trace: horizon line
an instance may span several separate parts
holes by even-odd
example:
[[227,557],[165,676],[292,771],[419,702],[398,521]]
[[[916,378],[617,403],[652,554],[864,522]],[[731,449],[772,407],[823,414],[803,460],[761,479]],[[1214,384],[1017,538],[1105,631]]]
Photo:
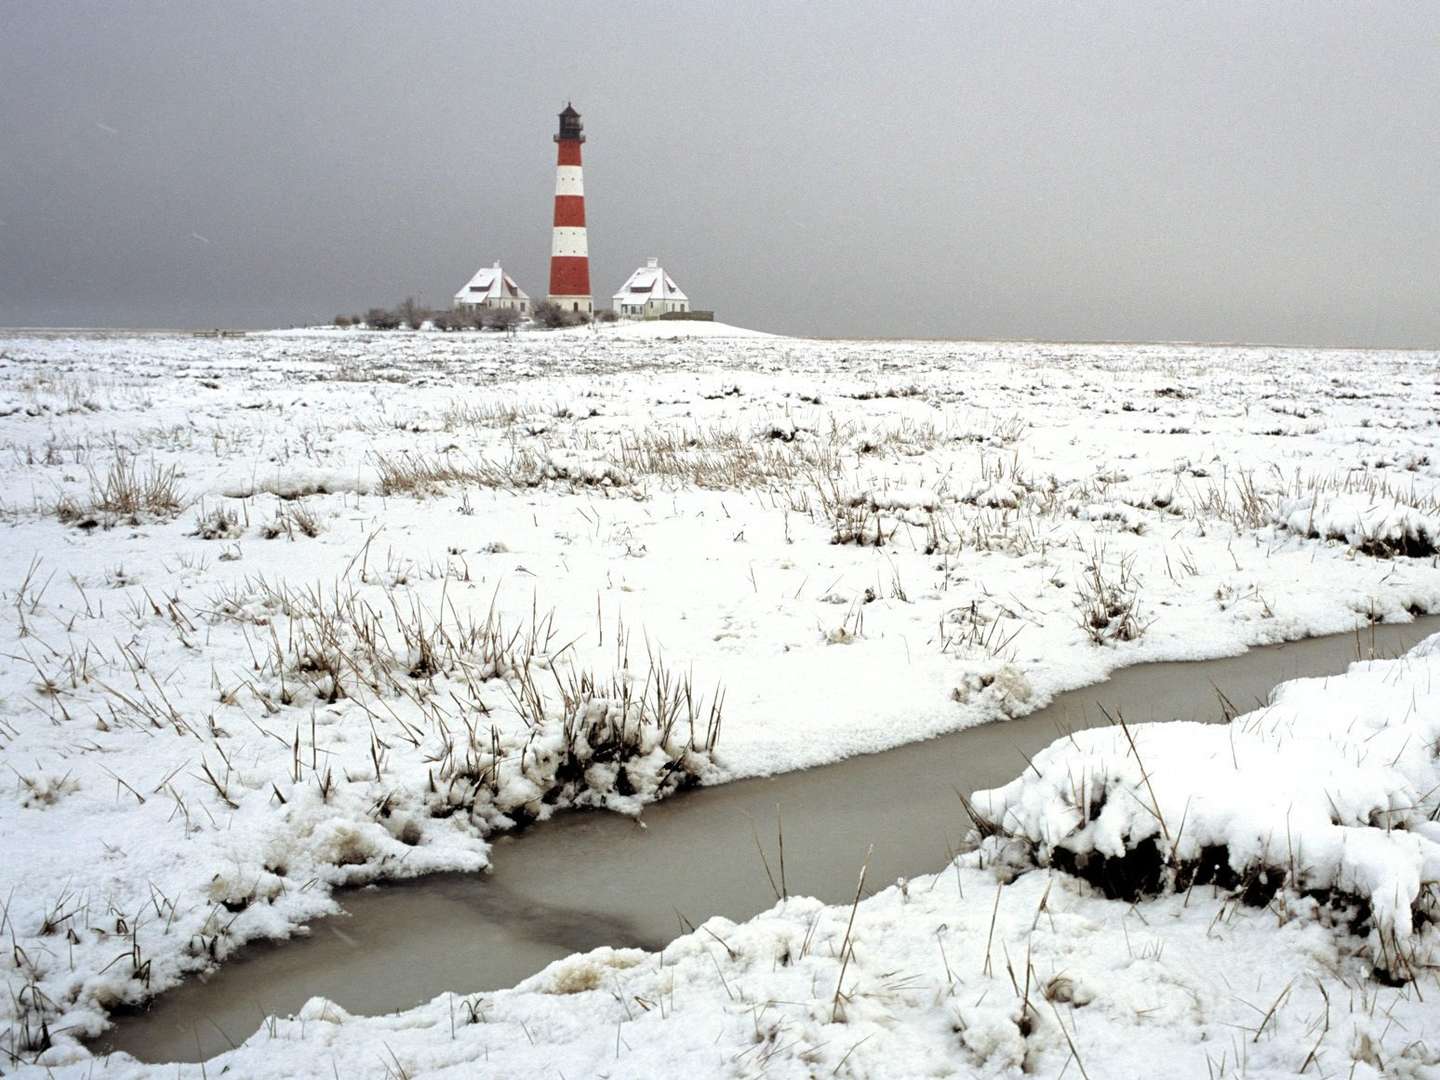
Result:
[[[1085,346],[1156,346],[1238,348],[1318,349],[1330,351],[1369,351],[1440,352],[1440,343],[1391,345],[1347,345],[1304,342],[1186,339],[1113,338],[981,337],[916,335],[856,335],[788,334],[772,331],[764,331],[778,337],[820,341],[882,341],[950,342],[970,344],[1080,345]],[[342,329],[330,323],[296,323],[285,326],[219,326],[199,324],[188,327],[125,326],[0,325],[0,334],[39,332],[50,334],[76,333],[131,333],[141,335],[190,335],[200,333],[211,334],[218,330],[233,333],[262,333],[281,330]],[[441,331],[389,330],[376,333],[445,333]]]

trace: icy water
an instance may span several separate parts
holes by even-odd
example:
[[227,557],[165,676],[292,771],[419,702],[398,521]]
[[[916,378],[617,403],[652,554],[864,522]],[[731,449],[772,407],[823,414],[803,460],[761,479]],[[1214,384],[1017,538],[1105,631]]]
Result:
[[956,794],[1001,785],[1019,774],[1030,757],[1065,732],[1104,723],[1100,706],[1131,721],[1221,719],[1217,688],[1242,712],[1264,701],[1272,687],[1292,677],[1337,674],[1359,655],[1394,656],[1440,628],[1440,616],[1413,623],[1253,650],[1241,656],[1205,662],[1144,664],[1122,670],[1102,684],[1065,694],[1036,714],[824,767],[689,792],[645,809],[643,824],[609,813],[573,813],[495,842],[489,875],[444,874],[340,894],[345,914],[315,923],[308,937],[249,946],[207,979],[196,979],[161,996],[143,1013],[122,1017],[95,1048],[127,1051],[145,1061],[196,1061],[219,1053],[260,1029],[266,1015],[294,1013],[310,996],[323,995],[355,1013],[376,1014],[407,1008],[447,991],[471,992],[509,987],[560,957],[602,945],[658,947],[713,914],[742,920],[770,907],[776,898],[757,850],[757,836],[779,883],[778,817],[783,820],[785,882],[788,892],[847,902],[853,897],[859,870],[871,846],[868,880],[875,888],[943,867],[969,828]]

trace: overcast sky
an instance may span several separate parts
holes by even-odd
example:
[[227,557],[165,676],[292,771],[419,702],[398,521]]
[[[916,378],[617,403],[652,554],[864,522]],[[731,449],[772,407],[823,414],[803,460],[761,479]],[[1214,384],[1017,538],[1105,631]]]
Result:
[[1440,3],[901,3],[549,4],[151,3],[0,0],[0,325],[256,326],[315,321],[408,296],[442,306],[478,267],[499,259],[533,297],[546,293],[557,112],[571,99],[583,115],[592,286],[603,304],[644,257],[657,255],[695,304],[728,321],[783,332],[825,335],[1250,341],[1346,344],[1440,344]]

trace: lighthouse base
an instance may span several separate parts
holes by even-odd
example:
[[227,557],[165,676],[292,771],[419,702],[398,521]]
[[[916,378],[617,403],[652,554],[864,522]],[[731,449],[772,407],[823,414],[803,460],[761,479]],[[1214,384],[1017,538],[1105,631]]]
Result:
[[593,304],[591,296],[569,295],[548,295],[546,301],[556,305],[565,311],[571,311],[581,313],[587,316],[593,316]]

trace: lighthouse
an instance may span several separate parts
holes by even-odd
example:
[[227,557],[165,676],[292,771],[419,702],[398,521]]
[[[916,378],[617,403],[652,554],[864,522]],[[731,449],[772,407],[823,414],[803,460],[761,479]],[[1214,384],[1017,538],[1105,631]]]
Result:
[[549,292],[547,299],[567,311],[580,312],[588,316],[593,314],[588,262],[588,251],[585,215],[581,148],[585,140],[580,115],[568,102],[565,110],[559,114],[559,130],[554,139],[558,147]]

